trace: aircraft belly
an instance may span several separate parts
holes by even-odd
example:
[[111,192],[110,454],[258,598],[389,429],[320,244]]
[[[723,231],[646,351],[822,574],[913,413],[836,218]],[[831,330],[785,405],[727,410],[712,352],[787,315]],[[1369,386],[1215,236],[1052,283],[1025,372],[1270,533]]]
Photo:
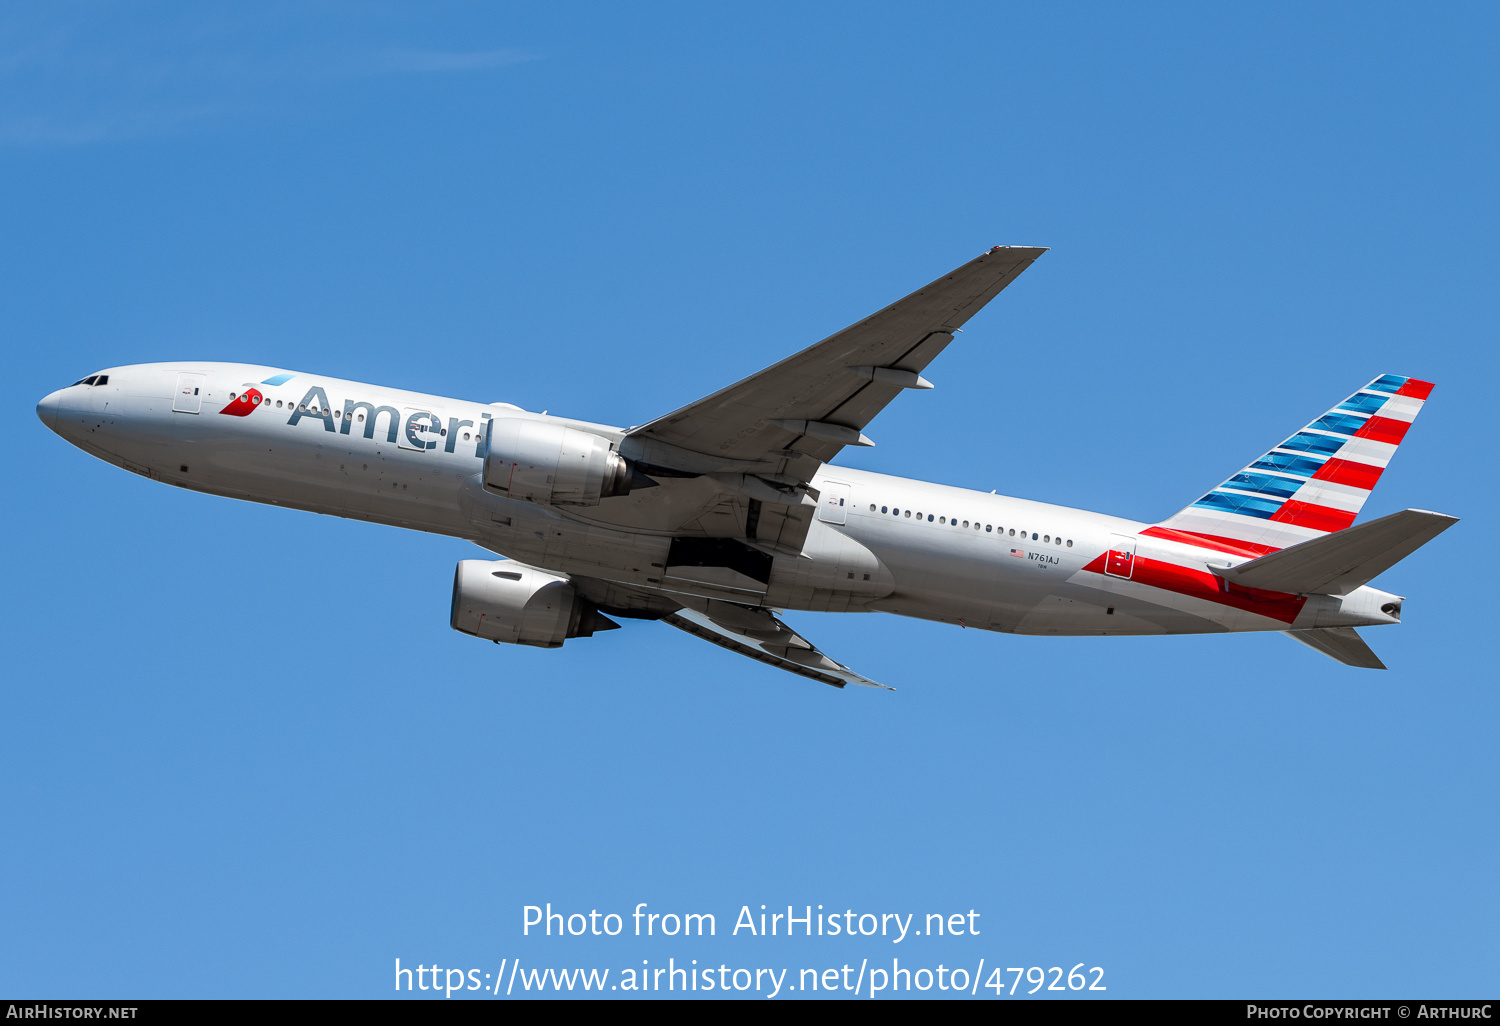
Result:
[[1061,591],[1046,595],[1013,621],[1012,625],[998,628],[1015,633],[1037,635],[1154,635],[1176,633],[1207,633],[1220,632],[1226,629],[1211,620],[1135,598],[1114,596],[1091,589],[1065,586]]
[[[1205,633],[1277,630],[1286,630],[1291,620],[1238,607],[1215,598],[1198,596],[1087,570],[1072,575],[1066,596],[1079,603],[1103,608],[1103,614],[1079,619],[1079,623],[1090,627],[1078,633],[1143,633],[1138,630],[1121,630],[1116,624],[1120,617],[1128,616],[1156,625],[1160,631],[1171,633]],[[1049,608],[1050,620],[1045,616],[1035,621],[1037,626],[1048,625],[1041,633],[1063,633],[1050,629],[1051,621],[1059,619],[1055,606]],[[1268,609],[1279,611],[1279,605],[1271,604]]]

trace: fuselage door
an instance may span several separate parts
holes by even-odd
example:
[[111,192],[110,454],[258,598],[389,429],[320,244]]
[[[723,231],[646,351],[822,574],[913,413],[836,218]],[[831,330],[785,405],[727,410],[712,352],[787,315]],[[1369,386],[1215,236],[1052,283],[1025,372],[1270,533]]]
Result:
[[1117,534],[1111,536],[1110,547],[1106,555],[1105,572],[1109,575],[1129,579],[1132,575],[1135,557],[1136,538]]
[[825,482],[821,488],[821,497],[819,507],[819,516],[822,521],[833,524],[842,525],[846,523],[850,493],[850,485],[839,482]]
[[443,427],[443,416],[439,413],[407,407],[405,411],[404,421],[397,438],[399,448],[417,451],[424,451],[437,448],[446,433]]
[[179,373],[172,407],[175,412],[197,414],[201,411],[202,392],[206,385],[206,375],[198,373]]

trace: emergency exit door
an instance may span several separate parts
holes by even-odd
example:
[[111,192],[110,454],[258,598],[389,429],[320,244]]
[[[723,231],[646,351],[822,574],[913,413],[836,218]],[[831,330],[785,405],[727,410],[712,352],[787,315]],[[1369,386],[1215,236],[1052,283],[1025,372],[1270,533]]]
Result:
[[819,516],[822,521],[833,524],[842,525],[846,523],[848,502],[850,497],[850,486],[844,483],[834,482],[826,482],[823,487],[819,507]]
[[206,385],[206,375],[195,373],[179,373],[172,409],[176,412],[198,414],[201,410],[202,392]]
[[1136,540],[1132,536],[1112,535],[1109,550],[1106,556],[1105,572],[1109,575],[1129,579],[1132,575],[1135,556]]

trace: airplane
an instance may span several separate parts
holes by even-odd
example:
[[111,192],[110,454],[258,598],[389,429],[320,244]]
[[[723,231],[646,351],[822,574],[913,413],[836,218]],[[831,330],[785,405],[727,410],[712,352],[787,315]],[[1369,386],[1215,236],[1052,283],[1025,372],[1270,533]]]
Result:
[[1278,631],[1352,667],[1385,668],[1354,628],[1399,623],[1404,598],[1369,586],[1372,579],[1458,521],[1456,517],[1412,508],[1357,525],[1353,522],[1434,386],[1419,379],[1383,373],[1166,520],[1154,523],[836,466],[842,448],[875,444],[862,432],[903,391],[934,387],[922,374],[968,321],[1047,250],[999,245],[884,309],[748,378],[642,425],[624,428],[265,366],[190,361],[113,366],[42,398],[36,412],[47,427],[86,453],[153,480],[207,493],[464,538],[503,558],[462,560],[455,569],[450,627],[483,640],[548,648],[619,627],[618,619],[657,620],[738,654],[828,685],[885,687],[825,654],[782,619],[787,611],[882,612],[999,632],[1032,635],[1149,635]]

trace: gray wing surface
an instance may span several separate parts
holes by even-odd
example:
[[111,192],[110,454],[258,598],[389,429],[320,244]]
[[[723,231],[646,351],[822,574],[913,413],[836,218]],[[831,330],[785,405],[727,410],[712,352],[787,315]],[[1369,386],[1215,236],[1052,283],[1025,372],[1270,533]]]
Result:
[[948,345],[956,331],[1046,250],[1039,247],[996,247],[890,306],[786,359],[716,393],[630,431],[627,437],[643,442],[655,441],[728,460],[759,461],[803,453],[822,463],[832,459],[845,444],[859,444],[860,431],[905,387],[929,387],[919,374]]
[[853,671],[827,656],[768,611],[710,600],[708,613],[687,607],[663,618],[664,622],[699,638],[786,671],[840,688],[850,684],[893,690]]
[[1358,633],[1352,627],[1332,627],[1281,632],[1287,636],[1308,646],[1344,664],[1358,668],[1387,669],[1383,663]]
[[893,690],[853,671],[829,657],[778,618],[773,611],[755,605],[634,587],[574,574],[572,580],[580,595],[595,603],[605,614],[631,618],[658,619],[694,636],[779,669],[840,688],[850,684]]

